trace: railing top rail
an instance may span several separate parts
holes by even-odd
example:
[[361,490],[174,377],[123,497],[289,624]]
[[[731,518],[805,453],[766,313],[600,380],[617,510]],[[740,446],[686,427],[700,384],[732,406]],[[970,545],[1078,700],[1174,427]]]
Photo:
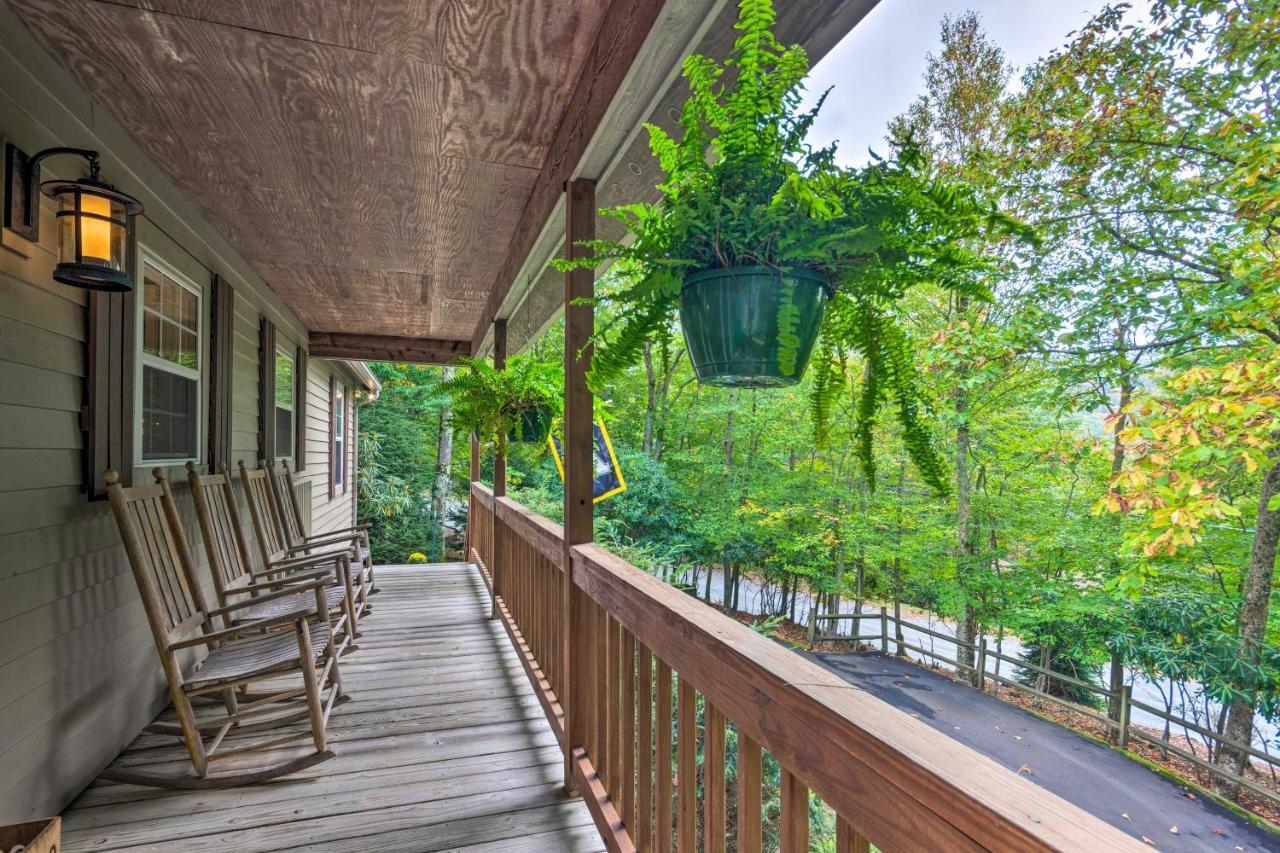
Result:
[[910,839],[910,847],[947,850],[1146,849],[1136,840],[981,755],[708,606],[689,597],[594,544],[573,548],[573,580],[632,634],[703,693],[707,699],[841,814],[874,839]]
[[534,546],[539,553],[562,571],[564,558],[564,535],[562,526],[546,518],[536,514],[506,496],[495,499],[496,513],[498,519],[509,526],[519,536]]
[[478,499],[482,506],[488,509],[492,510],[494,500],[492,490],[481,483],[474,481],[470,483],[473,496]]

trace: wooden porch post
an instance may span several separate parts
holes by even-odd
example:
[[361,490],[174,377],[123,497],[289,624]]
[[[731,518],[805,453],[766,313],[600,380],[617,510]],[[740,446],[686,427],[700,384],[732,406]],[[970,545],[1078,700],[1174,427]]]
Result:
[[476,434],[473,430],[470,435],[470,466],[468,500],[468,522],[464,558],[464,562],[470,562],[472,549],[478,547],[476,542],[475,523],[476,516],[472,486],[480,480],[480,444]]
[[[585,381],[592,354],[589,343],[594,324],[594,307],[585,302],[594,296],[594,269],[568,271],[565,278],[564,485],[564,540],[565,544],[562,605],[565,616],[563,673],[566,696],[560,697],[565,714],[565,786],[574,790],[573,764],[575,750],[584,749],[587,741],[586,721],[593,692],[587,682],[593,674],[581,665],[592,639],[587,629],[589,600],[573,581],[572,547],[593,541],[593,399]],[[563,254],[569,259],[587,252],[577,243],[595,238],[596,198],[594,179],[570,179],[566,185],[566,229]]]
[[[500,527],[498,520],[498,498],[505,496],[507,480],[506,465],[506,435],[500,433],[494,437],[493,495],[495,500],[491,517],[492,527],[491,535],[492,551],[491,564],[489,568],[491,580],[491,619],[499,618],[496,603],[498,594],[500,569],[504,561],[503,537],[499,535]],[[507,319],[495,319],[493,325],[494,346],[493,351],[494,368],[500,371],[506,368],[507,350]]]

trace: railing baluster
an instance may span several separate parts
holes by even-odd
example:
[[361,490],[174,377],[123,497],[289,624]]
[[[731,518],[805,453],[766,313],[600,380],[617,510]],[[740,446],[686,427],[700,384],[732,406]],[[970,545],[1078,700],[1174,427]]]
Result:
[[693,853],[696,848],[697,830],[696,823],[697,801],[697,750],[696,693],[693,687],[683,676],[678,676],[678,735],[677,750],[678,754],[677,791],[678,807],[677,812],[677,850],[681,853]]
[[870,843],[862,836],[842,817],[837,818],[837,836],[836,853],[870,853]]
[[783,768],[781,774],[781,782],[780,849],[781,853],[807,853],[809,832],[809,803],[807,787],[787,769]]
[[671,853],[673,821],[672,808],[673,793],[672,784],[673,763],[672,744],[672,725],[674,709],[672,699],[672,672],[669,666],[659,658],[656,667],[656,807],[655,824],[656,848],[659,853]]
[[648,648],[641,643],[637,643],[638,663],[638,685],[637,690],[638,712],[638,765],[637,818],[633,834],[638,850],[648,851],[653,849],[653,722],[653,682],[652,655]]
[[621,782],[619,789],[619,812],[628,830],[633,832],[636,821],[636,686],[635,641],[631,633],[623,629],[621,635],[620,709],[621,715],[621,726],[620,741],[622,752],[620,764]]
[[619,641],[618,622],[610,616],[607,620],[606,642],[605,701],[607,743],[603,751],[604,769],[601,776],[611,798],[616,797],[617,784],[618,728],[618,657]]
[[726,820],[725,741],[725,716],[708,701],[704,700],[704,756],[703,777],[704,799],[704,853],[722,853],[725,849]]
[[738,733],[737,796],[737,853],[760,853],[762,846],[762,757],[759,745],[739,729]]

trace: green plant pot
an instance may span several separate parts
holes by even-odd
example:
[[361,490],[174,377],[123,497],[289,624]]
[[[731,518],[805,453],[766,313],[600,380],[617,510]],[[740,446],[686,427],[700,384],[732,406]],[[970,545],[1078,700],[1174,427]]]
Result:
[[822,275],[806,269],[795,268],[782,271],[771,267],[749,266],[706,270],[687,277],[680,296],[680,315],[687,345],[697,377],[701,383],[729,387],[779,387],[798,383],[807,367],[832,290]]
[[553,417],[551,410],[547,409],[531,409],[523,412],[519,424],[508,433],[508,441],[530,443],[540,443],[545,442],[550,433]]

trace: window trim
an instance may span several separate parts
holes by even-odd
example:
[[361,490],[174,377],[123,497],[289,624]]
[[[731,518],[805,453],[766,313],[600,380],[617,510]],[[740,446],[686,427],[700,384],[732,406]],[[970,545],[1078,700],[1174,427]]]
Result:
[[[153,464],[163,467],[179,467],[191,462],[201,465],[204,453],[206,406],[205,394],[207,382],[205,372],[207,364],[207,326],[205,315],[208,303],[204,289],[150,248],[139,243],[136,268],[134,317],[135,325],[133,419],[139,427],[134,430],[133,449],[133,463],[135,467]],[[143,451],[144,431],[141,427],[144,407],[143,369],[148,366],[196,381],[197,411],[195,415],[195,437],[192,455],[182,458],[170,457],[146,458]],[[145,273],[148,264],[197,297],[196,324],[196,346],[198,365],[194,371],[169,360],[148,354],[144,351]]]
[[[274,461],[289,460],[295,457],[297,448],[293,446],[297,441],[299,381],[298,376],[298,359],[287,341],[280,341],[277,335],[275,357],[270,364],[273,378],[271,403],[273,407],[272,420],[272,430],[278,432],[279,410],[285,410],[291,413],[291,427],[289,431],[289,440],[291,447],[283,454],[278,444],[278,435],[273,435],[271,451]],[[293,385],[291,392],[291,403],[286,406],[280,403],[276,395],[279,389],[274,380],[276,373],[276,362],[281,356],[287,359],[293,364],[291,373]]]

